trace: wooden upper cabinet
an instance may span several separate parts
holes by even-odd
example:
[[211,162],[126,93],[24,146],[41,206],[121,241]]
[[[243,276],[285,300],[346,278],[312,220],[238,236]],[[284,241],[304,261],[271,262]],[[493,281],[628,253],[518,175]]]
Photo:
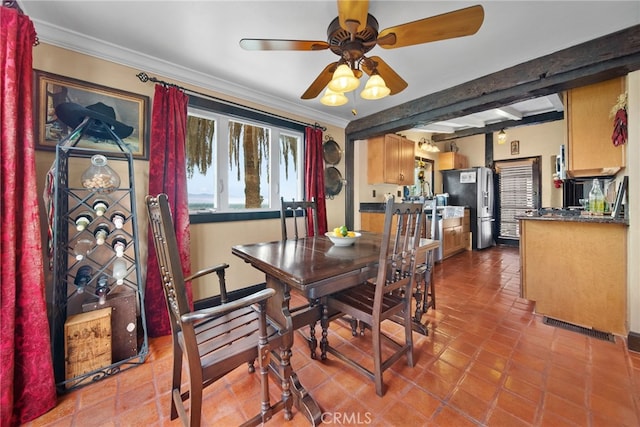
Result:
[[441,152],[438,157],[439,170],[464,169],[468,167],[467,159],[464,155],[453,152]]
[[393,134],[388,134],[383,136],[369,139],[367,145],[367,180],[369,184],[387,183],[406,186],[405,185],[414,185],[415,151],[415,143],[407,138]]
[[617,102],[617,97],[625,92],[625,76],[595,84],[577,88],[567,91],[565,109],[568,137],[568,172],[572,177],[607,175],[614,175],[625,166],[625,145],[617,147],[613,145],[611,137],[613,132],[613,120],[610,116],[611,110]]

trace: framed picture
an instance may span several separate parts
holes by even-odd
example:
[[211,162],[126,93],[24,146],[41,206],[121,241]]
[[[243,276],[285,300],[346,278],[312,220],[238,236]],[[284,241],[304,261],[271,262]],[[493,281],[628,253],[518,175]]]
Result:
[[[149,97],[135,94],[45,72],[34,69],[35,105],[36,103],[35,125],[36,149],[49,150],[55,150],[56,145],[68,136],[72,129],[56,117],[55,107],[61,103],[70,102],[86,107],[100,102],[114,109],[116,116],[116,120],[132,127],[133,131],[131,135],[122,140],[131,152],[134,158],[143,159],[148,159],[149,144],[147,120]],[[93,137],[84,137],[76,146],[106,151],[121,151],[114,140],[100,139]]]
[[511,155],[518,155],[519,153],[519,140],[512,140],[510,144],[511,151]]

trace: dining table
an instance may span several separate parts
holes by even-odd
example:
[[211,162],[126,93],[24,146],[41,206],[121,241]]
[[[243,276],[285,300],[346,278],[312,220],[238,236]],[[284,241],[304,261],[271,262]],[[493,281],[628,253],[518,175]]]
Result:
[[[280,328],[278,338],[272,342],[270,369],[279,381],[282,389],[282,397],[286,404],[288,399],[292,399],[292,403],[314,426],[321,422],[322,412],[317,403],[309,394],[299,380],[290,362],[294,331],[319,320],[322,314],[317,302],[329,295],[360,284],[376,275],[382,238],[382,233],[362,232],[353,244],[348,246],[335,246],[328,237],[321,235],[302,238],[294,240],[283,240],[237,245],[232,247],[232,253],[265,274],[267,287],[274,289],[277,293],[267,301],[267,316],[278,324]],[[426,261],[430,253],[439,246],[439,242],[431,239],[421,239],[420,246],[417,256],[418,262]],[[311,303],[301,310],[290,311],[291,291],[301,294]]]

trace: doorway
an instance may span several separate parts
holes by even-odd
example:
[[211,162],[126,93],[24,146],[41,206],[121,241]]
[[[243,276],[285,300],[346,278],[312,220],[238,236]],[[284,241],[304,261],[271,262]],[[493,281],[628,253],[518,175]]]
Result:
[[515,246],[519,245],[520,232],[518,216],[524,215],[539,208],[541,204],[541,191],[540,170],[541,156],[509,160],[495,161],[496,179],[496,210],[497,214],[495,235],[496,243]]

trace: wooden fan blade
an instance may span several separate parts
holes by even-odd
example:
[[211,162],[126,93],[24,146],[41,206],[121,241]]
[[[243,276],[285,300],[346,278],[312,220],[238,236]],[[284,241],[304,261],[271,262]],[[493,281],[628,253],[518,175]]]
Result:
[[[441,40],[471,35],[476,33],[482,25],[484,17],[484,11],[482,6],[477,5],[471,7],[411,22],[382,30],[379,34],[378,38],[380,46],[387,49],[396,48]],[[395,38],[390,36],[395,34]]]
[[368,0],[337,0],[338,13],[340,26],[352,34],[355,34],[365,29],[367,23],[368,9]]
[[328,84],[331,80],[339,62],[336,61],[326,66],[325,68],[312,83],[309,87],[304,93],[301,97],[301,99],[312,99],[317,97]]
[[304,51],[324,50],[329,48],[329,44],[324,41],[291,40],[278,39],[240,39],[240,45],[244,50],[259,51],[295,50]]
[[371,61],[362,61],[361,67],[366,74],[370,75],[374,70],[371,60],[376,63],[375,68],[380,76],[382,77],[390,91],[390,95],[396,94],[408,87],[408,83],[401,78],[391,67],[378,56],[367,58]]

